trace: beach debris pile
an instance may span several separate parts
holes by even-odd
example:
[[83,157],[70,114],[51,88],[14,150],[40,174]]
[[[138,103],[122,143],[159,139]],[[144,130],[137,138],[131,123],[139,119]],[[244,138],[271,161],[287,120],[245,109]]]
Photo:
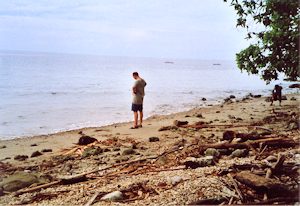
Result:
[[[220,123],[202,121],[193,123],[183,120],[175,120],[173,125],[164,126],[158,130],[162,133],[177,135],[183,137],[168,141],[162,141],[162,137],[150,137],[144,142],[140,142],[132,138],[119,138],[113,137],[100,141],[95,138],[82,134],[77,144],[72,148],[66,149],[55,155],[50,159],[25,167],[14,166],[7,163],[0,162],[0,168],[2,172],[0,186],[0,195],[8,197],[13,204],[50,203],[57,204],[56,199],[68,201],[62,197],[69,198],[77,204],[94,205],[115,202],[131,204],[161,204],[173,201],[178,204],[202,205],[217,204],[293,204],[299,201],[299,177],[300,151],[298,146],[299,138],[299,113],[296,109],[288,108],[288,110],[273,112],[259,121]],[[200,136],[194,137],[200,132],[206,135],[209,131],[211,139]],[[222,135],[211,135],[219,132]]]

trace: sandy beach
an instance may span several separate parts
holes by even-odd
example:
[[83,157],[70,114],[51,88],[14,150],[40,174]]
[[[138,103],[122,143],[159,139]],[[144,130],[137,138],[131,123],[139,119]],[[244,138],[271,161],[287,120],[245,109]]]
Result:
[[62,206],[126,206],[233,205],[300,205],[300,112],[299,31],[300,5],[295,1],[263,0],[258,1],[248,0],[202,1],[167,0],[141,1],[137,0],[127,1],[36,1],[0,1],[0,98],[0,205]]
[[[249,96],[239,100],[232,97],[222,104],[193,109],[189,111],[167,115],[153,116],[145,120],[142,128],[131,130],[132,122],[120,123],[102,127],[85,128],[53,134],[0,141],[0,164],[2,184],[0,205],[30,204],[35,205],[84,205],[96,194],[93,205],[121,205],[125,204],[136,205],[185,205],[201,199],[216,198],[223,198],[222,202],[226,204],[230,201],[237,203],[261,201],[263,194],[254,192],[245,194],[243,201],[238,193],[230,183],[226,184],[229,180],[227,175],[219,175],[219,172],[228,170],[233,176],[238,172],[229,170],[235,164],[260,164],[271,155],[276,158],[279,153],[285,154],[287,162],[299,164],[299,156],[300,152],[298,147],[299,135],[299,94],[289,94],[280,107],[276,101],[274,106],[270,106],[270,102],[265,101],[266,97],[254,96]],[[194,145],[220,144],[229,140],[224,139],[224,132],[229,130],[238,133],[249,134],[253,131],[257,134],[268,131],[267,138],[278,138],[285,137],[294,142],[294,146],[289,145],[286,149],[285,145],[268,146],[263,150],[264,145],[254,146],[247,151],[247,155],[235,156],[224,154],[212,165],[207,165],[195,168],[189,168],[183,161],[188,157],[200,158],[205,155]],[[43,180],[20,188],[5,190],[4,182],[6,178],[18,172],[23,172],[35,175]],[[43,189],[16,195],[15,192],[41,185],[58,180],[109,166],[116,165],[109,169],[85,175],[86,180],[70,184],[57,184]],[[103,195],[114,191],[120,191],[124,194],[117,202],[104,200]],[[286,175],[277,177],[278,181],[284,182],[290,188],[295,186],[293,176]],[[98,140],[88,145],[78,145],[79,137],[88,136]],[[130,164],[130,161],[145,158],[150,160]],[[237,143],[245,142],[235,136],[230,141]],[[16,155],[25,155],[21,161],[17,160]],[[239,186],[243,191],[250,190],[244,188],[239,182]],[[37,156],[31,157],[35,151]]]

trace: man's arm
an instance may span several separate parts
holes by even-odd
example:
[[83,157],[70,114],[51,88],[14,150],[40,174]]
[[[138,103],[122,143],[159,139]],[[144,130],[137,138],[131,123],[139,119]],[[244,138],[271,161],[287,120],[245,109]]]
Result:
[[135,95],[137,92],[137,90],[135,86],[133,88],[132,86],[132,91]]
[[137,94],[137,89],[138,83],[139,82],[135,81],[133,86],[132,89],[133,94]]

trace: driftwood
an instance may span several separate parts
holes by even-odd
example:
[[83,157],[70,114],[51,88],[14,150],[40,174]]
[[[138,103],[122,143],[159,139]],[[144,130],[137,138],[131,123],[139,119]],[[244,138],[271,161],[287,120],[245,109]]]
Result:
[[258,164],[252,164],[246,163],[248,164],[234,164],[228,168],[233,170],[235,171],[244,170],[260,169],[264,167],[266,165]]
[[68,178],[63,178],[59,180],[48,183],[34,187],[25,189],[23,189],[16,191],[15,195],[17,196],[26,193],[33,192],[38,191],[38,190],[47,188],[55,185],[64,184],[72,184],[80,182],[85,181],[87,180],[86,176],[82,176],[78,177],[79,176],[76,176]]
[[[272,175],[272,170],[269,168],[268,168],[266,173],[265,178],[267,178],[267,179],[271,177]],[[268,195],[265,191],[264,195],[263,200],[267,200],[268,199]]]
[[210,124],[196,124],[192,125],[182,125],[179,127],[184,128],[192,128],[197,129],[210,128],[223,127],[227,128],[240,127],[251,127],[250,125],[242,124],[232,125],[234,124],[220,124],[216,125]]
[[230,143],[226,142],[220,143],[210,144],[206,144],[200,145],[199,149],[204,150],[208,148],[223,149],[233,148],[236,149],[243,149],[245,148],[250,149],[253,147],[259,147],[259,144],[263,143],[264,144],[269,146],[270,147],[289,147],[294,146],[299,144],[294,141],[295,140],[284,138],[279,137],[277,138],[270,138],[257,140],[244,142],[242,143]]
[[61,183],[61,180],[57,180],[57,181],[52,182],[41,185],[34,187],[26,189],[23,189],[16,192],[15,195],[20,195],[25,193],[39,191],[37,190],[44,189],[50,187],[54,185],[57,185]]
[[269,132],[273,132],[273,130],[271,130],[271,129],[259,126],[254,126],[254,129],[259,129],[264,130]]
[[[49,183],[45,184],[35,187],[27,189],[20,190],[15,193],[15,195],[18,195],[30,192],[33,192],[42,189],[50,187],[54,185],[63,184],[72,184],[80,182],[85,181],[87,180],[86,176],[94,173],[103,171],[120,166],[134,163],[148,160],[152,159],[156,159],[164,155],[172,153],[177,151],[180,150],[179,147],[178,149],[174,149],[169,151],[166,151],[158,155],[148,157],[120,163],[114,164],[103,168],[97,169],[83,173],[69,177],[65,178]],[[192,145],[194,144],[190,145],[188,146],[194,146]]]
[[[84,181],[86,180],[86,175],[107,170],[113,168],[120,166],[134,163],[144,161],[151,159],[156,159],[164,155],[166,155],[177,151],[181,149],[173,149],[175,150],[166,151],[159,155],[152,156],[125,162],[114,164],[103,168],[97,169],[66,178],[50,183],[49,183],[35,187],[36,188],[31,188],[23,190],[17,192],[17,194],[21,194],[29,192],[32,192],[40,189],[45,188],[58,184],[71,184]],[[201,145],[201,149],[212,148],[220,149],[225,148],[249,148],[249,144],[251,146],[256,146],[260,144],[260,143],[264,143],[270,146],[291,146],[297,145],[297,143],[292,140],[284,138],[268,138],[270,139],[265,139],[253,141],[242,143],[223,143],[211,144]],[[188,146],[192,146],[194,145],[190,145]],[[283,161],[281,164],[282,165]],[[278,165],[276,168],[277,169]]]
[[[166,151],[158,155],[156,155],[148,157],[138,159],[124,162],[119,163],[115,164],[99,169],[97,169],[87,172],[70,177],[72,178],[80,178],[80,177],[88,175],[94,173],[103,171],[120,166],[134,163],[139,162],[140,162],[152,159],[157,159],[162,156],[175,152],[182,149],[178,148],[177,149],[169,150],[171,151]],[[188,146],[194,146],[192,145],[194,144],[190,145]]]
[[[252,140],[257,140],[271,138],[269,137],[264,134],[262,135],[263,134],[259,134],[243,133],[237,133],[236,136],[236,138],[239,138],[243,141]],[[269,134],[271,133],[267,133],[265,134]]]
[[77,183],[80,182],[86,181],[87,179],[85,175],[81,176],[77,176],[65,178],[61,179],[61,183],[66,185],[71,184]]
[[268,145],[265,145],[263,149],[261,149],[259,153],[255,156],[255,160],[256,160],[263,154],[266,149],[267,149]]
[[[293,146],[297,144],[297,143],[292,140],[284,138],[267,138],[269,139],[264,139],[242,143],[223,143],[211,144],[201,145],[201,149],[212,148],[220,149],[225,148],[251,148],[252,146],[256,146],[260,144],[260,143],[264,143],[271,146],[276,146],[280,145],[281,147],[284,146]],[[63,184],[69,184],[76,183],[81,181],[85,181],[86,175],[107,170],[113,168],[124,165],[145,161],[151,159],[156,159],[156,160],[160,157],[177,151],[181,149],[173,149],[175,150],[166,151],[159,155],[143,158],[125,162],[114,164],[100,169],[96,169],[91,171],[80,174],[61,180]],[[188,146],[194,146],[195,144],[191,145]]]
[[[26,189],[19,190],[14,194],[19,195],[25,193],[37,191],[41,189],[47,188],[55,185],[62,184],[72,184],[88,180],[87,179],[87,175],[108,170],[112,168],[115,168],[119,166],[131,164],[148,160],[153,159],[157,159],[162,156],[175,152],[182,149],[178,148],[172,150],[166,151],[158,155],[137,159],[125,162],[114,164],[106,167],[93,170],[73,176],[65,178],[49,183],[35,187]],[[298,145],[294,140],[278,137],[280,138],[273,138],[263,139],[241,143],[230,143],[226,142],[224,143],[206,144],[202,145],[196,144],[192,144],[184,148],[197,145],[200,150],[202,150],[209,148],[214,148],[218,149],[227,148],[248,148],[255,147],[262,143],[271,146],[279,146],[281,147]],[[284,161],[280,160],[278,164],[276,164],[272,170],[276,171]],[[157,171],[150,171],[153,172],[159,172]],[[106,177],[107,175],[101,175]]]
[[228,203],[228,205],[231,205],[233,203],[234,197],[231,197]]
[[262,192],[266,192],[269,194],[275,195],[275,194],[279,195],[283,195],[289,192],[290,192],[286,186],[279,181],[274,179],[267,178],[256,175],[248,171],[243,171],[239,173],[234,177],[240,182],[243,183],[252,188],[258,191]]
[[273,167],[272,168],[272,173],[274,173],[278,172],[278,171],[282,166],[285,160],[285,156],[280,154],[279,153],[277,161]]
[[249,128],[258,129],[264,130],[270,133],[273,132],[272,130],[267,128],[255,125],[243,124],[208,124],[205,123],[201,124],[185,125],[178,126],[182,128],[192,128],[197,129],[210,128],[223,127],[228,128],[241,127],[245,127]]
[[267,145],[268,145],[269,148],[274,147],[279,147],[281,148],[286,147],[290,147],[298,145],[298,143],[293,140],[288,138],[278,137],[276,138],[270,138],[251,141],[244,142],[240,143],[232,143],[226,142],[207,144],[203,144],[200,142],[194,147],[190,149],[186,150],[186,147],[185,150],[185,155],[190,156],[202,154],[205,150],[209,148],[220,149],[243,149],[254,150],[255,152],[255,148],[259,147],[260,144]]
[[[278,172],[278,171],[282,166],[284,162],[285,158],[285,156],[280,154],[278,154],[278,158],[276,163],[275,164],[275,165],[270,168],[268,168],[266,174],[266,178],[270,178],[274,172],[275,173]],[[264,193],[264,200],[267,200],[268,198],[268,197],[267,193]]]
[[93,204],[93,203],[100,193],[101,192],[96,192],[91,198],[84,206],[89,206]]
[[73,179],[80,179],[84,177],[86,177],[86,175],[92,174],[94,173],[103,171],[120,166],[130,164],[137,162],[144,161],[146,160],[158,158],[161,155],[156,155],[158,156],[153,156],[145,158],[138,159],[130,161],[114,164],[103,168],[93,170],[79,174],[72,176],[68,178],[65,178],[64,181],[71,181]]
[[230,173],[226,176],[228,176],[232,183],[241,201],[245,200],[244,199],[244,198],[236,182],[233,178]]

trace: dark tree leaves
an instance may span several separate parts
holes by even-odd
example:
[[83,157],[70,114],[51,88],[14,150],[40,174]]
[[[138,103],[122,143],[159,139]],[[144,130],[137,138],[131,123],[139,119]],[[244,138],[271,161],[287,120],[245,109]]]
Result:
[[298,0],[231,0],[230,5],[233,6],[237,14],[237,27],[242,27],[248,30],[246,39],[252,39],[253,40],[249,47],[236,54],[236,59],[238,67],[243,71],[246,71],[250,74],[259,74],[267,83],[278,78],[279,73],[283,73],[289,80],[298,80],[300,76],[299,57],[299,28],[300,8]]

